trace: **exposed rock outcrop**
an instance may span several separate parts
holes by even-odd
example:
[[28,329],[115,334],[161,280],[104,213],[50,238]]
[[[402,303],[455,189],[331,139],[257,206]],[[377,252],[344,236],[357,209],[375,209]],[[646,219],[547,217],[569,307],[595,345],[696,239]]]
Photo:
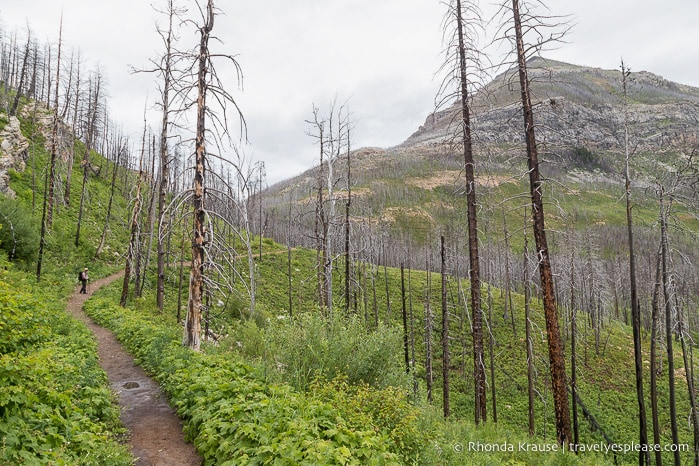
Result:
[[8,170],[24,171],[28,153],[29,141],[25,138],[21,132],[19,120],[14,116],[7,117],[6,115],[0,113],[0,120],[8,121],[0,132],[0,193],[14,198],[15,194],[9,187],[9,177]]

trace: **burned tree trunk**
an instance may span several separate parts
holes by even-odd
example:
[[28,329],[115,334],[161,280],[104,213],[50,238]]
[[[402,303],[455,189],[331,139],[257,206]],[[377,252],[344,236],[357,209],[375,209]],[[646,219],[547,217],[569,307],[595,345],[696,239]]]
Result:
[[75,239],[75,246],[79,247],[80,234],[81,230],[83,213],[85,208],[85,203],[90,170],[91,165],[90,158],[90,154],[94,138],[98,112],[99,104],[101,81],[101,76],[98,74],[95,78],[95,88],[91,97],[88,114],[88,125],[85,148],[85,152],[81,163],[83,171],[82,183]]
[[[656,263],[656,275],[652,299],[650,349],[650,392],[653,430],[653,440],[655,444],[660,444],[660,434],[659,411],[657,397],[657,378],[658,374],[657,359],[658,321],[660,317],[659,301],[660,297],[661,279],[661,254],[659,249],[657,256]],[[662,466],[662,451],[655,451],[656,466]]]
[[[664,193],[661,186],[659,195],[660,209],[661,241],[661,256],[662,284],[665,308],[665,329],[668,370],[668,380],[669,402],[672,441],[676,446],[679,442],[678,429],[676,408],[675,385],[675,373],[673,343],[672,335],[673,331],[672,302],[670,294],[670,272],[668,268],[668,256],[667,219],[669,207],[666,209],[664,202]],[[674,462],[675,466],[679,466],[681,463],[679,452],[676,448],[673,454]]]
[[62,16],[59,34],[58,52],[56,74],[56,83],[54,103],[52,134],[51,151],[48,184],[48,195],[47,214],[46,219],[47,227],[50,231],[52,225],[53,217],[55,182],[55,177],[58,140],[58,128],[59,122],[58,117],[59,95],[60,72],[62,37]]
[[[645,446],[648,442],[647,429],[647,421],[643,385],[643,373],[641,339],[641,325],[640,310],[637,291],[635,253],[634,254],[630,171],[629,134],[628,107],[627,96],[627,78],[630,72],[622,61],[621,65],[624,106],[625,161],[625,191],[627,226],[629,255],[629,263],[632,323],[634,347],[634,356],[637,399],[639,410],[639,443]],[[649,452],[641,450],[639,454],[639,466],[650,463]]]
[[516,41],[518,69],[520,85],[529,175],[534,238],[537,252],[547,334],[552,390],[556,420],[557,439],[560,445],[572,441],[564,357],[557,315],[557,310],[549,250],[547,242],[542,194],[542,183],[539,167],[538,149],[536,141],[534,119],[530,93],[525,51],[519,5],[519,0],[512,0],[512,8]]
[[158,188],[158,218],[157,265],[156,303],[160,312],[163,312],[164,302],[165,258],[164,237],[168,227],[167,218],[165,214],[165,201],[169,183],[168,132],[169,128],[170,94],[172,74],[173,48],[173,19],[176,13],[172,0],[168,1],[168,15],[169,25],[167,33],[163,38],[165,45],[164,65],[162,69],[163,82],[162,97],[162,115],[159,154],[160,158],[160,174]]
[[445,238],[441,235],[440,249],[441,265],[440,269],[441,275],[441,297],[442,319],[442,332],[441,336],[442,344],[442,365],[443,387],[443,413],[445,418],[450,416],[449,381],[449,368],[450,364],[449,351],[449,317],[447,301],[446,267],[445,246]]
[[204,200],[205,188],[206,158],[206,101],[208,84],[207,80],[209,53],[208,44],[214,21],[213,0],[209,0],[207,4],[206,17],[203,25],[199,28],[200,38],[198,61],[197,90],[197,116],[195,146],[195,164],[192,205],[193,209],[193,218],[192,261],[190,271],[188,308],[185,320],[185,325],[183,345],[198,351],[201,341],[201,327],[204,286],[204,269],[206,233]]
[[534,389],[533,378],[534,374],[533,347],[533,343],[531,333],[530,310],[530,298],[531,294],[530,285],[528,252],[528,239],[525,229],[524,238],[524,275],[523,279],[524,285],[525,326],[526,349],[527,359],[527,377],[528,385],[527,389],[528,395],[528,407],[529,435],[533,436],[535,432],[534,403]]
[[141,211],[141,189],[143,173],[143,159],[145,155],[146,121],[144,117],[144,125],[141,152],[139,162],[139,167],[138,178],[131,220],[131,232],[129,245],[126,260],[124,276],[120,301],[120,306],[125,308],[128,296],[129,284],[134,266],[134,260],[140,247],[140,226],[139,222]]

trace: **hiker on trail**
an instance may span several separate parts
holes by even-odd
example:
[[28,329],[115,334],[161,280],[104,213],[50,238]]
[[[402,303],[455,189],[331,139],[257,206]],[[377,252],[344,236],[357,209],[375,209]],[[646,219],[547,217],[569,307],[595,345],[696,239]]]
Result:
[[87,294],[86,286],[89,279],[88,273],[88,269],[86,266],[83,271],[79,273],[79,279],[82,285],[80,292],[82,294]]

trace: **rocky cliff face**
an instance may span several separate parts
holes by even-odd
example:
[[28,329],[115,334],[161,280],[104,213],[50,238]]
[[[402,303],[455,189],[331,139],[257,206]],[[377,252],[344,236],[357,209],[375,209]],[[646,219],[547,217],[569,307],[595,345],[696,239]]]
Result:
[[8,170],[24,171],[28,153],[29,142],[21,133],[19,120],[13,116],[8,117],[4,114],[0,114],[0,123],[6,122],[5,126],[0,132],[0,193],[14,198],[15,194],[9,187],[9,179]]

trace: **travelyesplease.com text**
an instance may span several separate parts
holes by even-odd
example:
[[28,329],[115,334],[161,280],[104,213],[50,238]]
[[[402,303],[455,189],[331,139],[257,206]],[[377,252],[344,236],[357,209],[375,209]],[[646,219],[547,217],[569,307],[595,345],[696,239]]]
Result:
[[668,444],[664,445],[656,444],[641,444],[634,442],[622,444],[601,442],[591,443],[567,443],[563,445],[556,443],[546,443],[512,442],[492,443],[476,441],[477,442],[469,442],[465,445],[458,443],[453,446],[454,451],[458,453],[463,451],[472,452],[540,452],[545,453],[562,451],[563,452],[583,453],[590,452],[606,454],[625,454],[633,452],[673,452],[677,451],[682,452],[687,452],[691,450],[688,444]]

